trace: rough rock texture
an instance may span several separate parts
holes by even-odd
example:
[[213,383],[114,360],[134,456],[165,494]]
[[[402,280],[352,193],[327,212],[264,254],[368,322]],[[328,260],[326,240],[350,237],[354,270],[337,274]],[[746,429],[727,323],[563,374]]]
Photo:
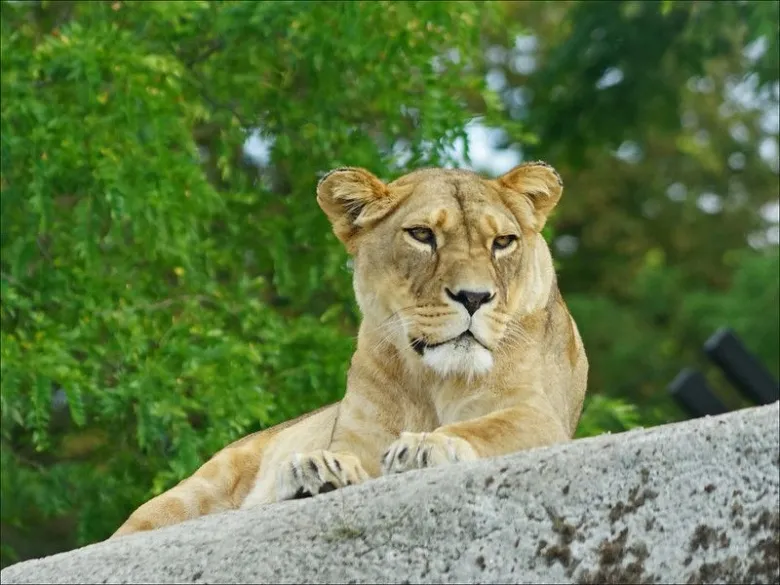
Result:
[[304,500],[274,505],[260,511],[228,512],[149,533],[133,535],[42,559],[18,563],[0,572],[1,583],[462,583],[780,583],[780,433],[777,403],[711,418],[583,440],[505,457],[404,474]]

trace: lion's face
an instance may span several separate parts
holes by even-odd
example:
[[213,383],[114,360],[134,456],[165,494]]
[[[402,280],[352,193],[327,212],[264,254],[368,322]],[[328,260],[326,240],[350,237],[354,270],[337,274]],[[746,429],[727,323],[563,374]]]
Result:
[[379,352],[385,342],[393,343],[409,360],[419,360],[442,376],[457,375],[474,376],[489,372],[506,346],[521,337],[516,318],[544,305],[553,275],[549,251],[539,232],[546,216],[561,194],[558,175],[544,164],[523,165],[494,181],[466,171],[431,169],[414,172],[386,185],[362,169],[338,169],[324,178],[318,189],[318,201],[334,223],[334,230],[355,256],[355,292],[367,325],[377,335]]

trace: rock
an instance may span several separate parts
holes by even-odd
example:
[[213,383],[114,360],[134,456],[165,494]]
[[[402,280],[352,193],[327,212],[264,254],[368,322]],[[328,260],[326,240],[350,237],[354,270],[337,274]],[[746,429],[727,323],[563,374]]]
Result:
[[42,559],[17,563],[0,572],[1,583],[502,583],[780,583],[780,442],[779,403],[718,416],[583,440],[504,457],[406,473],[308,499],[278,504],[260,510],[230,512],[206,517],[175,526],[100,543]]

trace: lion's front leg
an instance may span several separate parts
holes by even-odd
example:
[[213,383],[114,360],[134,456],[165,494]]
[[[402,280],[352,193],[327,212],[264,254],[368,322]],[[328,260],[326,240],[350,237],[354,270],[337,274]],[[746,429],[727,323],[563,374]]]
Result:
[[550,413],[528,405],[500,410],[474,419],[441,426],[430,433],[402,433],[401,437],[390,446],[383,457],[382,466],[384,474],[403,472],[412,469],[437,466],[448,463],[503,455],[526,449],[564,442],[570,439],[560,420]]
[[477,459],[477,454],[469,442],[461,438],[434,431],[430,433],[416,433],[406,432],[402,433],[399,439],[392,444],[385,453],[382,459],[382,470],[383,474],[401,473],[412,469],[417,469],[462,461]]
[[366,481],[369,477],[358,458],[352,454],[343,452],[337,453],[325,450],[318,450],[313,452],[293,454],[285,460],[278,471],[276,486],[277,501],[309,497]]
[[253,508],[270,503],[310,497],[366,481],[369,477],[358,458],[351,453],[319,449],[311,451],[293,453],[274,466],[268,476],[259,479],[241,506],[243,509]]

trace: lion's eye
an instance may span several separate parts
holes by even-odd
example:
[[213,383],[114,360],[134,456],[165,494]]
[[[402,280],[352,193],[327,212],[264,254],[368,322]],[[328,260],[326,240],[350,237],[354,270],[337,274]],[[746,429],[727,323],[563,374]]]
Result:
[[514,235],[505,235],[496,237],[493,242],[493,250],[502,250],[508,248],[518,238]]
[[423,227],[416,227],[414,228],[410,228],[405,230],[412,238],[422,243],[428,244],[435,247],[435,241],[436,241],[434,232],[431,229]]

